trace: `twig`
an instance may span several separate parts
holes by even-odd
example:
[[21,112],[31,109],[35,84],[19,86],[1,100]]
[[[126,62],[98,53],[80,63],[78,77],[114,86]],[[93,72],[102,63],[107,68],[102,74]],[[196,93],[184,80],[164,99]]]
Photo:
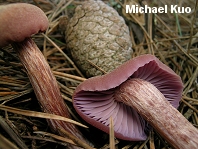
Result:
[[59,131],[75,142],[77,144],[82,147],[86,149],[95,149],[93,148],[92,147],[85,143],[81,140],[76,137],[70,133],[64,130],[59,128]]

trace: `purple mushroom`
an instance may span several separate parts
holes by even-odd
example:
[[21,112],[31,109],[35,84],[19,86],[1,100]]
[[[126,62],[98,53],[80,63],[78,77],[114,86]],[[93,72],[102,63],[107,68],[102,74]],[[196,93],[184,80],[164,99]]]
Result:
[[[40,50],[32,39],[31,36],[40,32],[47,30],[49,24],[48,19],[44,12],[38,7],[31,4],[23,3],[12,3],[14,4],[0,5],[0,48],[11,44],[13,48],[17,53],[19,58],[26,69],[28,75],[33,88],[39,102],[43,111],[47,113],[63,116],[67,118],[71,118],[67,107],[61,95],[61,93],[55,77],[52,72],[48,63]],[[52,130],[64,136],[60,131],[60,128],[67,131],[85,142],[88,142],[83,136],[77,127],[73,124],[57,120],[49,119],[48,118],[48,122]],[[71,148],[80,148],[70,144],[66,147]]]
[[[150,128],[150,125],[155,129],[174,147],[178,148],[178,144],[180,144],[179,149],[182,146],[187,147],[186,141],[192,140],[192,137],[196,138],[192,144],[198,147],[196,140],[198,137],[197,129],[184,118],[176,109],[179,105],[179,102],[181,98],[183,86],[181,79],[178,75],[154,56],[149,54],[137,57],[125,63],[110,73],[105,75],[91,78],[83,82],[77,87],[73,96],[73,104],[77,112],[84,120],[98,128],[108,133],[109,129],[110,117],[113,117],[115,136],[120,139],[136,141],[141,140],[145,140],[147,136],[146,131]],[[182,139],[184,137],[182,131],[183,128],[187,139],[186,140]],[[179,124],[182,128],[178,127]],[[190,146],[191,148],[196,147]]]

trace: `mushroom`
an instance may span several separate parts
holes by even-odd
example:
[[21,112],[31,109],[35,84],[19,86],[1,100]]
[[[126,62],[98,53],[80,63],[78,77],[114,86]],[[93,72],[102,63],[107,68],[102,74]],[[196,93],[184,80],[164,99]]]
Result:
[[[44,112],[58,115],[70,118],[69,112],[62,98],[56,79],[52,73],[48,64],[43,55],[37,46],[31,38],[32,35],[41,32],[45,31],[48,27],[48,20],[44,12],[39,8],[33,5],[24,3],[18,3],[5,5],[0,6],[0,47],[6,46],[10,43],[17,53],[22,63],[26,69],[29,78],[35,93],[40,104]],[[58,132],[58,130],[63,129],[67,131],[82,140],[85,140],[80,132],[75,125],[61,121],[53,120],[49,119],[48,122],[51,127],[52,131]]]
[[146,139],[148,130],[153,127],[162,137],[174,147],[180,149],[193,149],[198,148],[198,130],[187,120],[182,115],[176,108],[179,106],[179,102],[182,94],[183,85],[180,77],[153,55],[143,55],[130,60],[111,72],[102,76],[93,77],[81,83],[76,89],[73,96],[73,104],[77,112],[84,120],[98,128],[108,133],[110,123],[109,118],[112,117],[114,122],[114,126],[115,136],[120,139],[136,141]]

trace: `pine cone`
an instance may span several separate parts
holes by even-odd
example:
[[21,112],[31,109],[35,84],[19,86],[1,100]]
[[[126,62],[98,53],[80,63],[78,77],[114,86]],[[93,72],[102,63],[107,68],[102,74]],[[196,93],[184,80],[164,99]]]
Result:
[[100,68],[106,72],[109,72],[113,70],[123,63],[131,58],[132,48],[131,49],[132,44],[130,39],[129,30],[125,23],[124,19],[118,15],[117,11],[107,5],[103,2],[99,0],[95,1],[92,0],[84,2],[82,5],[80,5],[76,8],[74,16],[70,20],[66,28],[65,36],[67,46],[71,51],[72,56],[74,61],[77,65],[86,75],[88,77],[104,74],[102,72],[91,64],[92,63]]

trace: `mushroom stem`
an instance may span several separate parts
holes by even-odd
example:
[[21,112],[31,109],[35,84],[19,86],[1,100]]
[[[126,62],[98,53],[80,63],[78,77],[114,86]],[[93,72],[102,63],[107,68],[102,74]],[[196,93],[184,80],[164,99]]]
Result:
[[[56,79],[52,73],[50,68],[43,55],[37,46],[31,38],[26,38],[23,42],[17,43],[13,43],[12,45],[15,50],[16,50],[19,57],[22,63],[26,69],[31,83],[35,93],[42,108],[44,112],[58,115],[70,118],[70,115],[68,110],[61,95]],[[59,133],[58,129],[63,129],[67,131],[80,139],[85,141],[85,140],[80,132],[75,125],[61,121],[53,120],[48,120],[49,125],[50,125],[52,130]],[[69,147],[69,148],[73,148],[74,147]]]
[[115,97],[116,101],[122,102],[135,109],[163,138],[171,145],[175,148],[180,149],[198,149],[198,131],[184,116],[167,101],[163,95],[155,86],[148,82],[140,79],[130,79],[125,82],[116,90]]

